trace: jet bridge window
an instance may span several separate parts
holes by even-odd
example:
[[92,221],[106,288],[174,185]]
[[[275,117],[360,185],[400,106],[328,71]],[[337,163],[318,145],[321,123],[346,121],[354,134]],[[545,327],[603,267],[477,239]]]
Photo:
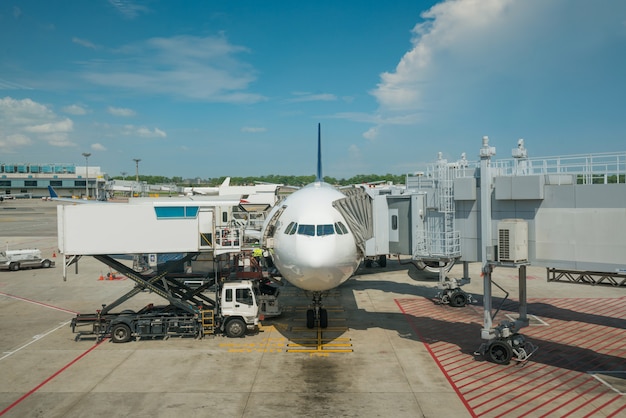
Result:
[[335,230],[338,232],[336,233],[342,235],[344,234],[348,234],[348,231],[345,225],[341,222],[337,222],[336,224],[335,222]]
[[296,234],[295,233],[298,227],[298,224],[294,222],[290,222],[286,229],[284,233],[290,235]]
[[332,224],[325,224],[321,225],[317,225],[317,236],[323,236],[330,235],[334,234],[334,228]]
[[310,225],[302,224],[298,226],[298,234],[301,235],[311,236],[315,236],[315,225]]

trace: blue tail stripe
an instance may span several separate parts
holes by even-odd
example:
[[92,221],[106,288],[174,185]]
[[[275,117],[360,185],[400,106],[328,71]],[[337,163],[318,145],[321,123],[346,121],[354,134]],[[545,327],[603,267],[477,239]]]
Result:
[[321,152],[321,125],[322,124],[318,123],[318,151],[317,172],[317,176],[316,181],[320,182],[323,181],[322,171]]
[[48,188],[50,195],[51,198],[58,198],[58,195],[51,185],[49,185]]

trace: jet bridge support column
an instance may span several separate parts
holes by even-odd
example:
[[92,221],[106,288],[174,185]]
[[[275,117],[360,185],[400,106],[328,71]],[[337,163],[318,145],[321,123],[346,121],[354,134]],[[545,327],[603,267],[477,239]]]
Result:
[[489,146],[488,136],[482,139],[483,145],[480,151],[481,164],[480,175],[480,208],[482,255],[482,270],[484,289],[484,316],[483,327],[481,331],[481,338],[486,341],[479,348],[475,354],[488,356],[490,360],[498,364],[508,364],[512,358],[520,362],[526,361],[538,348],[526,340],[524,336],[518,333],[519,329],[528,325],[526,293],[526,265],[519,265],[519,283],[520,315],[517,321],[503,321],[497,327],[493,328],[493,319],[497,313],[492,315],[492,272],[497,263],[496,249],[492,241],[492,217],[491,202],[493,187],[493,178],[491,170],[491,156],[495,154],[495,148]]
[[491,294],[491,274],[493,267],[489,260],[494,258],[487,255],[493,253],[493,248],[491,240],[492,235],[491,220],[491,201],[493,184],[491,170],[491,156],[496,154],[495,147],[489,147],[489,138],[485,135],[482,139],[482,147],[480,150],[480,156],[481,160],[480,167],[480,209],[481,231],[481,248],[482,270],[484,289],[484,316],[483,327],[481,334],[481,339],[491,340],[495,337],[492,329],[491,306],[492,299]]

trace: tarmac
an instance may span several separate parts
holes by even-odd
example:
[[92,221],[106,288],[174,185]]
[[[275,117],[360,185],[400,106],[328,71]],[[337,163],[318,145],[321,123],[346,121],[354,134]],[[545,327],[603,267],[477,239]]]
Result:
[[[403,260],[389,260],[387,267],[359,268],[356,275],[323,299],[329,314],[329,327],[324,330],[307,330],[304,319],[308,300],[302,291],[288,285],[281,288],[282,316],[263,321],[260,331],[235,340],[224,337],[148,339],[121,344],[84,337],[77,342],[68,324],[77,313],[91,313],[133,288],[133,280],[98,280],[110,273],[109,268],[89,256],[68,269],[67,281],[62,280],[63,256],[57,252],[56,201],[17,200],[0,202],[0,244],[9,249],[38,248],[57,263],[55,268],[0,273],[0,417],[204,417],[214,415],[225,417],[494,417],[498,416],[607,417],[626,416],[626,291],[622,288],[547,282],[545,268],[528,266],[528,311],[534,321],[520,332],[540,348],[525,364],[496,365],[475,354],[481,343],[483,283],[479,264],[469,264],[471,283],[463,287],[477,301],[458,309],[434,302],[437,280]],[[494,287],[494,308],[500,307],[493,324],[515,317],[518,307],[517,269],[495,268],[492,279],[510,295]],[[144,291],[120,308],[139,308],[150,302],[163,303],[158,296]],[[462,278],[462,265],[452,268],[449,277]]]

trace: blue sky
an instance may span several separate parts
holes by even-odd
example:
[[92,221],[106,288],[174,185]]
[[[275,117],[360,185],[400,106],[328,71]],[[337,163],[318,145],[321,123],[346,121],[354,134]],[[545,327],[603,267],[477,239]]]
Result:
[[190,177],[249,176],[275,174],[306,175],[315,173],[317,122],[322,124],[324,174],[339,178],[368,173],[407,174],[436,159],[439,150],[449,160],[457,160],[462,152],[476,161],[483,135],[488,135],[500,158],[509,158],[518,138],[524,138],[530,157],[626,151],[626,2],[619,0],[582,0],[336,1],[258,1],[66,0],[59,2],[5,0],[0,3],[0,162],[60,162],[84,165],[83,151],[93,153],[88,162],[113,175],[135,172],[133,158],[140,158],[141,174]]

